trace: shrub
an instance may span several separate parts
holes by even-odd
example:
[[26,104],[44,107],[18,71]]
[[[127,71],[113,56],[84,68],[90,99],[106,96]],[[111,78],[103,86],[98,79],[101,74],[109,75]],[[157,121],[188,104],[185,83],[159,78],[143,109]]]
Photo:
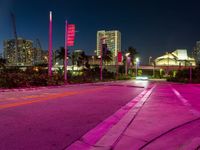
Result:
[[190,70],[188,69],[180,70],[175,73],[169,77],[168,76],[167,81],[177,82],[188,83],[190,82],[195,83],[200,83],[200,68],[198,67],[194,69],[192,69],[192,81],[190,81]]

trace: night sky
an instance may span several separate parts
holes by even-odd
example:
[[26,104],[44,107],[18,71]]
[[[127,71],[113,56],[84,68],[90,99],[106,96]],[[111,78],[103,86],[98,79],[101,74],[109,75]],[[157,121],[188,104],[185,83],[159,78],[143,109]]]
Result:
[[135,47],[140,54],[143,62],[147,62],[150,55],[151,56],[156,57],[163,54],[168,51],[171,51],[177,48],[184,48],[188,49],[190,54],[195,45],[196,41],[200,39],[200,2],[196,1],[158,0],[101,0],[0,0],[0,52],[2,52],[3,46],[3,40],[6,39],[14,38],[10,14],[8,13],[11,11],[16,15],[16,23],[18,36],[35,41],[38,38],[41,42],[43,49],[48,49],[48,27],[49,11],[53,10],[53,45],[54,49],[58,49],[59,47],[64,45],[64,32],[65,22],[66,18],[70,23],[76,24],[77,31],[76,36],[75,46],[70,48],[72,50],[77,49],[81,49],[85,50],[87,54],[93,54],[93,52],[96,48],[96,34],[97,30],[117,30],[121,31],[122,37],[122,49],[125,49],[130,46]]

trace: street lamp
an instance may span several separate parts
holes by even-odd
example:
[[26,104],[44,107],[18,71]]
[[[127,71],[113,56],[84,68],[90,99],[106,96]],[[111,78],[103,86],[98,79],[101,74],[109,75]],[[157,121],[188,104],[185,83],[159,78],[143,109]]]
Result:
[[94,66],[94,56],[92,56],[92,63]]
[[155,68],[156,64],[154,60],[153,65],[153,78],[155,78]]
[[102,59],[103,55],[103,40],[105,42],[106,37],[102,37],[100,40],[100,79],[102,82],[103,76],[103,72],[102,74],[103,70],[103,57]]
[[135,59],[136,65],[135,70],[136,68],[135,74],[136,72],[136,78],[137,76],[137,71],[139,62],[139,58],[137,58]]
[[126,59],[125,72],[126,77],[128,74],[128,57],[130,54],[131,53],[126,53],[125,55],[126,57]]
[[151,65],[151,61],[152,57],[151,55],[149,58],[149,65]]
[[190,77],[189,79],[191,83],[192,81],[192,63],[190,61],[190,65],[189,69],[190,73],[189,71]]

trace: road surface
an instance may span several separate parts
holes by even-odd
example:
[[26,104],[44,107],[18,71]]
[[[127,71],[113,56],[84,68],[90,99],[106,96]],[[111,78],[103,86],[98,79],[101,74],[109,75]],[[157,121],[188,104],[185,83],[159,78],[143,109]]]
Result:
[[[200,125],[199,127],[200,119],[200,84],[181,84],[165,82],[158,82],[143,92],[132,101],[137,103],[114,125],[102,136],[101,136],[96,140],[94,142],[95,137],[93,133],[97,133],[98,136],[100,130],[91,131],[85,135],[77,141],[71,145],[65,150],[106,150],[149,150],[195,150],[200,149]],[[142,93],[144,94],[141,98]]]
[[150,83],[147,81],[123,81],[125,82],[89,84],[77,85],[72,85],[60,87],[40,88],[33,90],[25,90],[0,92],[0,149],[3,150],[60,150],[64,149],[98,124],[110,116],[123,106],[126,104],[143,91]]

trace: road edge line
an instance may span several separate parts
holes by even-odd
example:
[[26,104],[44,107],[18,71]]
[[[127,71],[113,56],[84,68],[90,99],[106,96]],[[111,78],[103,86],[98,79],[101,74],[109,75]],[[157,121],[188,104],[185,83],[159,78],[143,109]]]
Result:
[[181,92],[179,92],[173,87],[171,87],[173,92],[174,92],[174,93],[183,104],[185,106],[189,108],[189,111],[193,113],[193,115],[198,116],[200,115],[200,112],[194,108],[192,108],[192,106],[187,99],[183,97],[180,93]]

